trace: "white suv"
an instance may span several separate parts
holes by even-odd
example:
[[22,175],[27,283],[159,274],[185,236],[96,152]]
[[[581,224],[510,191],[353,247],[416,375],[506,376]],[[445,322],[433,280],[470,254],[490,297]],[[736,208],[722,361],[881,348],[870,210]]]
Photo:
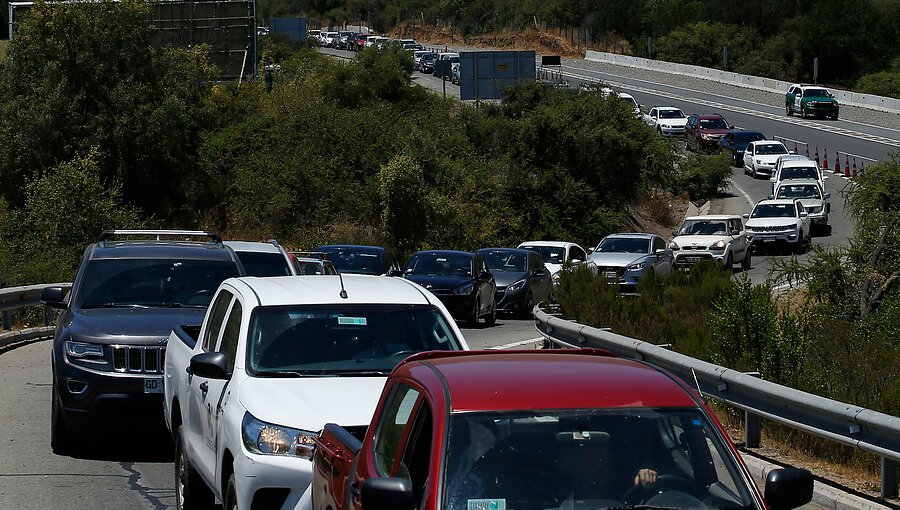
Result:
[[265,277],[272,276],[289,276],[298,274],[288,254],[276,240],[270,240],[266,242],[227,241],[223,243],[234,251],[244,269],[243,275]]
[[[187,507],[204,493],[226,503],[225,508],[251,509],[264,500],[266,509],[294,508],[312,478],[312,440],[328,422],[351,424],[354,431],[363,433],[372,416],[388,375],[399,362],[413,353],[437,350],[468,350],[465,340],[441,301],[414,283],[401,278],[361,275],[337,275],[313,277],[232,278],[221,283],[199,332],[173,331],[166,354],[165,373],[166,420],[177,439],[176,479],[178,508]],[[208,369],[214,359],[221,370]]]
[[751,257],[750,244],[744,229],[741,217],[737,215],[706,215],[686,218],[679,229],[674,232],[675,236],[670,244],[675,256],[674,263],[675,268],[685,268],[703,260],[714,260],[723,264],[725,268],[731,269],[734,263],[739,262],[744,270],[751,268]]
[[746,228],[754,249],[759,250],[778,244],[792,248],[794,252],[799,253],[809,246],[810,238],[810,221],[809,216],[801,202],[793,199],[769,199],[758,202],[751,213],[743,215],[747,219]]
[[785,199],[798,200],[803,206],[809,217],[812,226],[822,230],[827,230],[828,216],[830,212],[830,205],[828,201],[831,197],[831,193],[825,192],[818,181],[811,179],[790,179],[781,181],[777,186],[773,194],[768,197],[772,199]]

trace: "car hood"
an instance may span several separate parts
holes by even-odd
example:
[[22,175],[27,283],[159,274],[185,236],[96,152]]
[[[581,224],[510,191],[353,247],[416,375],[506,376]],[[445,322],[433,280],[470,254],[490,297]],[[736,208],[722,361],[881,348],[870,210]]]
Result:
[[756,218],[748,219],[745,224],[746,227],[778,226],[783,226],[785,227],[797,225],[798,219],[796,218],[772,218]]
[[825,202],[824,200],[816,198],[802,198],[797,200],[806,208],[823,206]]
[[774,165],[779,157],[785,154],[762,154],[764,155],[755,154],[753,156],[754,160],[759,160],[768,164]]
[[701,129],[698,131],[702,134],[710,135],[723,136],[728,133],[731,129]]
[[837,103],[837,100],[833,98],[823,97],[805,97],[800,100],[804,103],[808,102],[827,103]]
[[589,257],[590,262],[597,266],[625,267],[647,256],[647,254],[623,253],[610,252],[606,253],[600,253],[594,252]]
[[240,402],[247,411],[259,420],[270,423],[319,433],[326,423],[336,423],[343,426],[369,425],[387,378],[381,377],[319,377],[265,378],[247,377],[240,382]]
[[493,270],[492,273],[498,286],[507,286],[520,280],[526,278],[527,274],[526,272],[515,272],[499,271]]
[[731,148],[737,151],[745,151],[747,147],[749,144],[749,142],[736,142],[732,144],[731,143]]
[[545,262],[545,266],[548,271],[549,271],[551,275],[555,274],[560,271],[561,271],[562,267],[562,264],[546,263]]
[[430,290],[452,290],[467,284],[473,283],[476,280],[471,276],[415,274],[405,274],[405,278],[418,284]]
[[730,236],[720,235],[684,235],[673,238],[673,241],[680,247],[697,245],[702,246],[708,246],[721,240],[728,244],[732,240]]
[[117,344],[125,341],[130,344],[157,345],[166,341],[174,327],[182,325],[201,326],[207,307],[201,308],[110,308],[79,310],[73,312],[67,327],[74,338],[88,342],[102,344]]
[[663,118],[657,120],[657,123],[661,125],[672,126],[684,127],[687,122],[687,118],[677,118],[669,119]]

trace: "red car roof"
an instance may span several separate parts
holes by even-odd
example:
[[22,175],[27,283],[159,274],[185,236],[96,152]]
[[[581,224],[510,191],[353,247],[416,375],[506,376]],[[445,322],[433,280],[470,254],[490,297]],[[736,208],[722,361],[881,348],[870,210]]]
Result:
[[402,364],[398,369],[405,372],[414,369],[416,365],[427,364],[437,371],[449,393],[452,411],[476,411],[499,410],[605,408],[618,407],[697,407],[697,403],[685,388],[664,372],[639,362],[603,355],[601,350],[582,353],[575,351],[469,351],[442,355],[437,354],[418,356]]

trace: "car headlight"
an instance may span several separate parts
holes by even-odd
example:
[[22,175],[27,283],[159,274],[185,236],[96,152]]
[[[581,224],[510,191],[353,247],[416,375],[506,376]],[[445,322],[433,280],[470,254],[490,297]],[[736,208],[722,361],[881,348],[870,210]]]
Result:
[[669,248],[675,251],[679,250],[680,248],[678,244],[674,241],[672,241],[669,246]]
[[712,139],[712,136],[708,134],[701,134],[701,138],[704,140],[708,140]]
[[758,165],[762,164],[762,160],[758,159],[756,159],[756,164]]
[[511,292],[520,290],[521,289],[525,286],[526,281],[524,278],[513,283],[506,288],[507,292]]
[[711,245],[710,248],[717,251],[723,250],[725,249],[727,244],[723,240],[719,240]]
[[558,283],[561,275],[561,271],[557,271],[551,275],[551,279],[553,283]]
[[249,451],[256,454],[289,456],[304,458],[310,460],[312,459],[315,447],[314,439],[318,434],[312,432],[275,425],[263,422],[257,419],[249,413],[245,413],[242,423],[242,437],[244,445]]
[[459,295],[467,295],[471,294],[474,288],[474,283],[471,283],[464,285],[454,290],[454,294],[455,293]]
[[646,262],[640,262],[638,263],[632,264],[627,266],[627,269],[633,271],[640,270],[644,268],[646,266]]
[[64,345],[67,356],[75,358],[103,358],[104,354],[102,345],[83,342],[71,341],[66,341]]

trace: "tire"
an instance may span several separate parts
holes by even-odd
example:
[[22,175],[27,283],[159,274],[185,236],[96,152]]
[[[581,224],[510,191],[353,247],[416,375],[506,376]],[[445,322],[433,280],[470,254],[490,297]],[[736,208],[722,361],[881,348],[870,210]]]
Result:
[[757,172],[755,166],[754,166],[752,167],[751,168],[751,174],[753,179],[757,179]]
[[528,319],[532,318],[532,310],[534,305],[532,301],[533,296],[530,290],[527,295],[525,300],[524,307],[520,312],[520,317],[524,319]]
[[214,498],[213,494],[192,465],[187,457],[184,447],[184,439],[181,425],[179,425],[175,434],[175,460],[174,467],[176,508],[179,510],[212,509],[214,504]]
[[803,106],[801,106],[800,114],[801,118],[804,118],[804,120],[807,116],[806,108]]
[[72,432],[65,420],[64,413],[58,394],[56,383],[52,382],[51,411],[51,437],[50,439],[52,452],[60,456],[66,454],[70,448]]
[[223,510],[238,510],[236,491],[236,484],[235,475],[232,473],[229,477],[226,488],[225,492]]
[[793,116],[793,112],[794,114],[792,107],[788,105],[785,106],[786,114],[788,116]]
[[729,252],[724,262],[723,267],[727,270],[733,270],[733,260],[731,252]]
[[496,323],[497,307],[495,302],[489,315],[485,316],[485,326],[494,326]]
[[473,309],[469,316],[467,320],[469,326],[475,328],[473,327],[477,327],[478,323],[480,307],[480,298],[476,298]]
[[750,270],[752,262],[751,258],[751,254],[752,250],[750,246],[748,246],[745,253],[744,259],[742,260],[741,267],[745,272]]

